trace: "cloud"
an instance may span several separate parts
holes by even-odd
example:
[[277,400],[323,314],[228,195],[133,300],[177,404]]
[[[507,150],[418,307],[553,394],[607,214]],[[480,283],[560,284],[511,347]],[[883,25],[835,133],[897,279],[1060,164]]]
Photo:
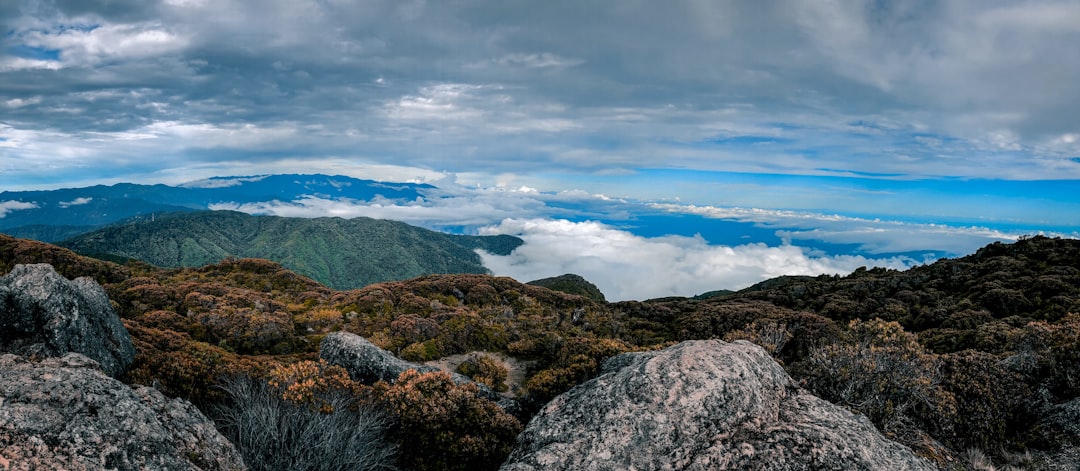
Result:
[[188,38],[166,30],[159,24],[108,24],[99,26],[69,25],[60,24],[49,30],[31,30],[22,33],[18,38],[21,43],[31,47],[58,51],[60,67],[84,67],[96,65],[106,61],[128,61],[141,60],[170,54],[185,48],[189,42]]
[[[987,244],[998,241],[1016,241],[1022,234],[976,226],[962,226],[927,223],[915,223],[892,220],[871,219],[807,212],[774,210],[755,208],[723,208],[719,207],[667,204],[651,204],[650,207],[674,213],[693,214],[712,218],[754,223],[764,227],[775,228],[778,236],[787,241],[823,241],[835,244],[853,244],[862,252],[872,254],[903,253],[926,251],[942,251],[950,255],[966,255]],[[1051,234],[1061,236],[1069,234]]]
[[531,68],[555,68],[572,67],[584,63],[584,60],[564,58],[556,54],[548,53],[531,54],[517,53],[513,53],[494,60],[493,62],[500,65]]
[[65,202],[59,202],[58,205],[62,208],[67,208],[71,206],[75,206],[84,205],[89,203],[94,199],[91,197],[80,197],[71,201]]
[[264,174],[263,176],[241,177],[214,177],[187,182],[180,185],[181,187],[190,188],[212,189],[215,188],[224,188],[242,185],[245,182],[256,182],[267,178]]
[[33,202],[11,201],[0,201],[0,218],[6,217],[7,214],[13,211],[31,209],[39,208],[39,205]]
[[[474,188],[445,181],[413,201],[389,200],[380,197],[367,201],[306,195],[294,201],[272,201],[241,204],[226,202],[214,204],[210,208],[292,217],[367,217],[396,220],[431,228],[450,228],[468,233],[516,235],[526,242],[507,257],[481,253],[485,266],[495,273],[526,281],[569,273],[580,274],[599,286],[610,299],[641,299],[673,295],[688,296],[717,289],[738,289],[780,275],[846,274],[861,266],[882,266],[902,270],[944,256],[963,256],[993,241],[1012,241],[1031,231],[1012,231],[985,227],[911,222],[801,211],[646,203],[624,200],[585,191],[542,192],[521,183],[519,175],[505,174],[498,176],[503,186]],[[718,226],[696,221],[696,217],[734,222]],[[1046,234],[1080,238],[1080,233]]]
[[793,275],[846,274],[861,266],[880,266],[904,270],[920,263],[905,257],[871,258],[847,255],[833,256],[811,256],[795,245],[769,246],[759,243],[734,246],[713,246],[700,238],[673,236],[645,238],[595,222],[572,222],[564,220],[529,219],[508,219],[499,224],[482,229],[481,234],[510,234],[521,238],[526,242],[506,257],[479,252],[486,267],[496,274],[526,281],[569,273],[579,274],[595,284],[611,300],[638,300],[667,296],[690,296],[717,289],[740,289],[776,276]]
[[401,201],[378,198],[371,201],[358,201],[344,198],[332,199],[309,195],[293,201],[274,201],[250,203],[221,202],[209,205],[212,210],[232,210],[255,214],[289,217],[339,217],[346,218],[365,217],[396,220],[426,227],[476,227],[494,224],[506,218],[521,217],[545,217],[554,214],[567,214],[569,211],[547,206],[548,202],[598,201],[599,197],[581,192],[568,192],[556,194],[542,194],[528,187],[510,188],[500,187],[481,189],[470,189],[447,183],[444,187],[428,191],[425,198],[414,201]]
[[[0,106],[11,110],[0,124],[0,188],[37,184],[57,186],[72,180],[106,181],[214,176],[207,169],[246,169],[234,174],[268,173],[267,167],[291,173],[340,165],[397,166],[444,174],[464,174],[486,183],[502,173],[528,174],[542,191],[582,188],[643,199],[658,191],[657,181],[618,186],[626,175],[657,168],[741,174],[858,176],[867,179],[1080,180],[1080,132],[1074,114],[1080,103],[1080,47],[1076,5],[1050,0],[1013,5],[978,0],[866,2],[852,0],[751,2],[630,2],[615,8],[595,2],[428,2],[281,0],[173,0],[158,2],[84,0],[16,3],[0,12],[0,84]],[[710,198],[699,202],[718,206],[743,204],[664,182],[671,196]],[[788,207],[778,198],[752,206]],[[953,217],[971,214],[969,206],[952,211]],[[1018,198],[1015,205],[1040,206]]]

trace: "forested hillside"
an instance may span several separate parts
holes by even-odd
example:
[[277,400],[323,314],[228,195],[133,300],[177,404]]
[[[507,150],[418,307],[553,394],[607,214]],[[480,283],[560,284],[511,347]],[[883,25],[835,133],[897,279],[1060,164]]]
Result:
[[129,258],[143,261],[161,267],[196,267],[219,262],[229,257],[268,259],[336,289],[359,288],[378,281],[402,280],[433,273],[487,273],[475,249],[505,255],[521,244],[521,240],[511,236],[470,236],[446,234],[388,220],[324,218],[309,219],[251,215],[228,211],[185,212],[140,219],[103,228],[65,241],[59,244],[82,254],[115,260]]

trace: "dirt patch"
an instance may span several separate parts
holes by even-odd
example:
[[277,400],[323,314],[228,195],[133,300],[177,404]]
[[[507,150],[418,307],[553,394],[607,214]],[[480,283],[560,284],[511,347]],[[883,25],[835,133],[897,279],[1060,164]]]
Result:
[[506,383],[509,391],[501,395],[508,397],[515,397],[523,393],[526,373],[529,367],[533,365],[536,361],[524,361],[516,359],[501,352],[475,351],[467,353],[449,356],[436,360],[424,362],[425,365],[432,366],[451,373],[472,354],[483,354],[497,360],[505,366],[508,372]]

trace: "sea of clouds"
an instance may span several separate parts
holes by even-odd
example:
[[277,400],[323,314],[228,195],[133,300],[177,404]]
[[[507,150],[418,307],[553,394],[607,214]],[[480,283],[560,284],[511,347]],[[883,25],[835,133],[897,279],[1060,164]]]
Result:
[[[526,243],[505,256],[479,252],[484,264],[493,274],[527,281],[569,273],[579,274],[598,286],[609,300],[645,299],[668,296],[690,296],[717,289],[740,289],[780,275],[847,274],[862,266],[904,269],[930,262],[940,256],[961,256],[994,241],[1011,241],[1023,234],[982,227],[896,221],[792,211],[634,202],[577,191],[546,193],[527,188],[443,186],[413,201],[377,199],[362,201],[307,196],[293,201],[273,201],[243,204],[219,203],[210,208],[293,217],[368,217],[397,220],[425,227],[481,235],[509,234],[520,238]],[[742,224],[748,234],[768,233],[774,237],[723,244],[700,234],[654,235],[663,231],[663,215],[723,220]],[[635,219],[645,214],[653,216],[647,232]]]

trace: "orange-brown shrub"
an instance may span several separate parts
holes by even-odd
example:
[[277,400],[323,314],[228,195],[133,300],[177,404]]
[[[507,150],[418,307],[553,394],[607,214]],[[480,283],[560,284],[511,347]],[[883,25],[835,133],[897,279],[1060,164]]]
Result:
[[497,392],[504,392],[508,390],[506,382],[509,373],[507,368],[501,361],[486,354],[473,353],[469,355],[466,360],[459,364],[455,371],[469,377],[475,381],[485,385]]
[[518,420],[491,401],[477,396],[479,389],[475,384],[456,385],[447,372],[419,373],[412,369],[402,373],[394,384],[377,383],[381,402],[392,416],[397,417],[396,435],[403,467],[419,470],[460,470],[497,469],[509,454],[522,427]]
[[274,367],[267,376],[267,384],[281,394],[282,398],[296,404],[305,405],[325,413],[331,412],[333,407],[328,397],[341,393],[360,399],[370,399],[371,388],[353,381],[345,369],[339,366],[330,364],[320,358],[317,362],[308,360]]

